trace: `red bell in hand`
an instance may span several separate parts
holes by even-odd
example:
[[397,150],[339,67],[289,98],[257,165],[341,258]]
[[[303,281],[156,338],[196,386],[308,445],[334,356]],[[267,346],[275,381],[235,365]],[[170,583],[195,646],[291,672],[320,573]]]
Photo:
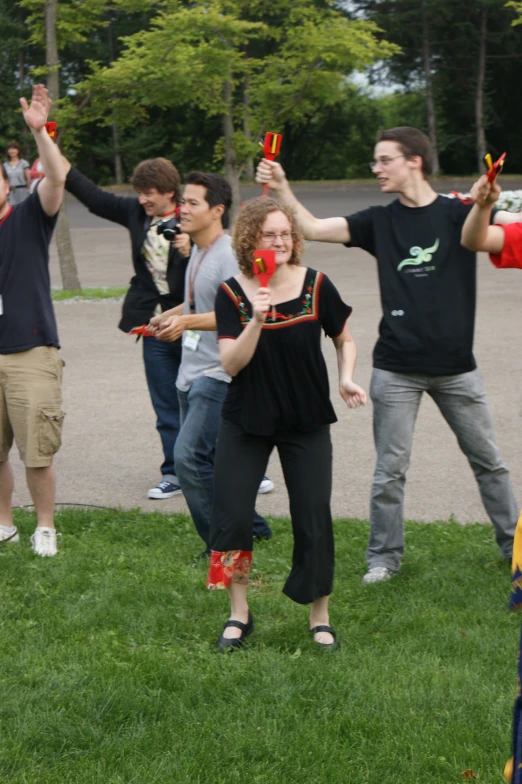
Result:
[[57,124],[58,123],[49,121],[45,123],[45,127],[50,138],[54,140],[56,138],[57,134]]
[[259,249],[254,251],[253,264],[252,269],[253,273],[258,279],[261,287],[266,288],[271,278],[276,270],[275,251],[273,250]]
[[[264,156],[267,160],[274,161],[280,151],[282,139],[282,134],[270,132],[267,132],[264,139],[263,150]],[[268,184],[265,184],[263,188],[263,195],[268,196],[269,189]]]
[[138,326],[130,330],[128,334],[140,336],[149,336],[153,333],[150,333],[148,329],[148,325],[144,325]]
[[489,153],[484,157],[484,161],[488,169],[487,176],[489,183],[493,182],[503,169],[504,163],[506,156],[505,151],[494,164],[492,161],[492,159]]
[[280,151],[282,139],[282,134],[277,133],[267,132],[265,136],[263,147],[264,157],[269,160],[273,160],[276,158]]

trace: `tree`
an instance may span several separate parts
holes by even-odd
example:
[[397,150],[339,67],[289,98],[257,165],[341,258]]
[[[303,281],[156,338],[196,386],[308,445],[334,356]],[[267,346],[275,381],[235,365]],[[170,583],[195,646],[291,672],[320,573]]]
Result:
[[[60,210],[56,227],[56,238],[63,289],[74,291],[81,289],[79,278],[75,261],[65,199]],[[57,10],[58,0],[47,0],[45,7],[46,55],[46,64],[48,71],[47,84],[51,100],[56,103],[59,97],[59,79],[58,70],[59,66],[56,31],[57,25]]]
[[[21,5],[29,11],[28,21],[30,32],[30,41],[35,44],[45,45],[45,69],[41,69],[34,74],[45,73],[47,77],[47,84],[54,107],[54,114],[60,93],[60,79],[59,74],[60,64],[58,52],[60,40],[83,40],[88,30],[103,23],[99,16],[104,12],[106,0],[91,0],[78,4],[66,0],[59,5],[57,0],[22,0]],[[81,288],[72,245],[65,199],[59,214],[56,229],[56,238],[63,289],[68,290],[77,290]]]
[[[257,149],[257,142],[267,129],[276,130],[288,122],[298,122],[317,107],[332,105],[341,95],[346,76],[355,67],[362,67],[394,52],[398,48],[378,40],[376,24],[359,20],[351,21],[328,0],[321,4],[308,0],[276,0],[268,5],[256,0],[209,0],[187,8],[177,0],[167,0],[160,15],[152,21],[151,27],[125,39],[123,54],[108,68],[93,64],[92,74],[77,88],[93,96],[89,106],[90,116],[108,125],[115,120],[125,127],[145,119],[153,105],[161,108],[195,106],[209,118],[220,116],[223,129],[223,140],[216,150],[216,160],[224,160],[225,170],[233,189],[235,206],[240,204],[239,179],[242,168]],[[113,103],[110,97],[115,94],[126,97]],[[245,124],[250,130],[250,140],[244,133]]]
[[[461,0],[457,4],[451,0],[353,0],[358,11],[381,26],[387,39],[401,45],[401,53],[387,61],[388,72],[392,79],[406,88],[423,84],[428,114],[421,127],[433,137],[433,116],[435,121],[438,150],[443,168],[454,173],[468,173],[476,168],[487,147],[502,152],[507,146],[504,139],[514,133],[519,121],[513,114],[519,110],[507,96],[513,85],[518,83],[522,64],[520,60],[521,33],[512,28],[513,8],[521,3],[510,3],[511,9],[507,9],[505,0]],[[426,43],[429,38],[429,57],[426,56]],[[511,105],[507,111],[506,98]],[[515,161],[510,153],[510,164]]]

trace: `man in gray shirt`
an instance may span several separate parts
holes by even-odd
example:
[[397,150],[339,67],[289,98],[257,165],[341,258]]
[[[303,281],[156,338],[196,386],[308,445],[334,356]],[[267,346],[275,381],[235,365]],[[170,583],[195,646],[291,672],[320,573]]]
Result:
[[[214,457],[222,408],[231,378],[222,369],[217,338],[214,304],[217,292],[222,282],[238,273],[238,266],[232,250],[230,237],[223,231],[223,219],[232,202],[231,188],[221,175],[193,172],[186,177],[181,209],[181,228],[191,236],[194,243],[185,279],[185,300],[183,304],[152,319],[151,324],[160,340],[175,340],[182,335],[182,359],[177,381],[181,420],[181,428],[175,445],[175,461],[178,479],[191,513],[196,529],[205,543],[205,555],[209,554],[209,527],[213,496],[213,479]],[[271,532],[265,520],[254,512],[254,536],[266,539],[271,538]]]

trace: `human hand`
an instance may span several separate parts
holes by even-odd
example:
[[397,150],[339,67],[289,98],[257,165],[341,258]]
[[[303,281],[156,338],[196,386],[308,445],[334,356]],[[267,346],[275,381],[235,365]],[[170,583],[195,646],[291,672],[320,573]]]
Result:
[[162,325],[164,321],[166,321],[162,314],[160,315],[156,315],[151,318],[147,327],[148,330],[151,335],[156,336]]
[[265,323],[270,307],[270,293],[268,288],[261,287],[257,291],[251,301],[254,318],[258,323]]
[[340,384],[340,393],[343,399],[346,403],[348,407],[354,409],[366,404],[367,400],[366,392],[359,386],[350,380],[343,380]]
[[180,234],[176,234],[173,243],[174,247],[178,250],[180,254],[186,258],[190,256],[191,250],[191,243],[190,236],[185,233]]
[[496,179],[491,184],[488,180],[487,174],[483,174],[473,186],[471,190],[471,197],[475,203],[482,207],[486,207],[495,203],[498,199],[501,193],[501,189]]
[[24,116],[25,121],[30,128],[35,132],[40,132],[44,126],[51,108],[52,103],[47,88],[41,84],[33,85],[30,105],[24,97],[20,98],[20,103]]
[[175,316],[177,315],[169,317],[163,321],[155,335],[159,340],[173,342],[180,338],[185,328],[185,320],[183,316]]
[[258,165],[256,173],[256,182],[264,185],[267,184],[272,189],[277,191],[286,180],[285,172],[279,162],[262,159]]

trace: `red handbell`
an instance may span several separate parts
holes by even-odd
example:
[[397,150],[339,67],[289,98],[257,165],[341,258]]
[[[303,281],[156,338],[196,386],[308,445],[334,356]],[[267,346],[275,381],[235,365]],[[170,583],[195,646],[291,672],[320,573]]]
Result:
[[259,249],[254,251],[252,271],[259,281],[261,287],[266,288],[271,278],[276,271],[275,252],[274,250]]

